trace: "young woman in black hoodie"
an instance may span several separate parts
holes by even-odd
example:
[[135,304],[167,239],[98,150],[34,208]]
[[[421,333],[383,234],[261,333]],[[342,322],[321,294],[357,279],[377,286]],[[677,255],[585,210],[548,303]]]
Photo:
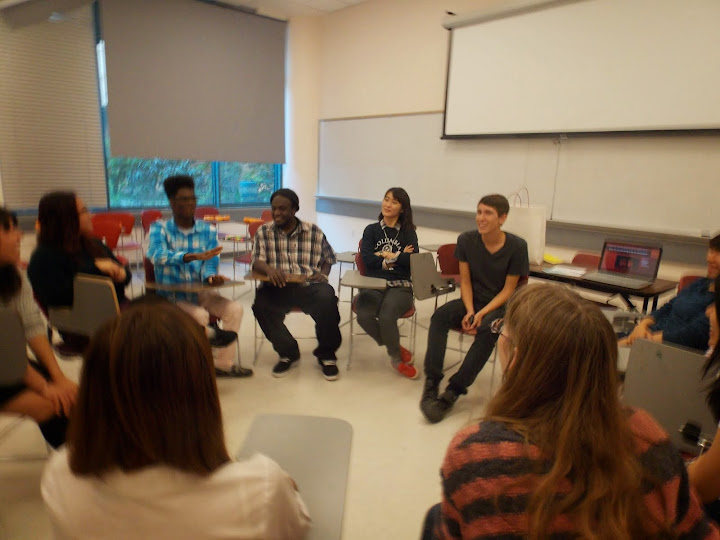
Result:
[[387,288],[383,290],[362,290],[358,296],[356,308],[358,321],[362,328],[380,345],[386,347],[392,367],[403,376],[413,379],[417,377],[417,370],[412,366],[413,361],[411,353],[406,349],[400,346],[397,320],[413,306],[413,295],[410,274],[410,254],[418,252],[418,243],[409,196],[403,188],[393,187],[387,191],[382,202],[379,221],[368,225],[364,231],[360,249],[367,276],[382,278],[387,280]]

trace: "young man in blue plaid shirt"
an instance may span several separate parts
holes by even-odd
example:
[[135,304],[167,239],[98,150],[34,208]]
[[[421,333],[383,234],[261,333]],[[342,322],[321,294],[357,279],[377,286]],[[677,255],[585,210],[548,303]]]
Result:
[[[299,208],[298,194],[289,189],[279,189],[271,197],[273,221],[262,225],[255,234],[252,258],[253,271],[266,275],[268,279],[257,291],[253,308],[258,323],[280,357],[273,369],[274,377],[282,377],[298,364],[300,354],[297,342],[284,324],[284,318],[292,308],[297,307],[312,317],[316,324],[317,347],[314,351],[325,379],[336,380],[339,376],[335,354],[341,343],[339,324],[338,300],[328,278],[331,267],[336,261],[335,254],[322,231],[314,224],[300,221],[295,215]],[[288,275],[305,275],[304,283],[288,283]]]
[[[154,265],[156,282],[163,285],[199,282],[212,286],[222,285],[227,278],[218,274],[219,257],[222,247],[218,246],[217,233],[215,227],[201,220],[195,220],[196,200],[193,177],[181,175],[167,178],[163,183],[173,214],[173,219],[154,222],[150,228],[147,257]],[[160,295],[175,301],[180,308],[187,312],[199,323],[207,327],[211,314],[221,319],[225,331],[231,331],[236,337],[242,320],[243,308],[239,303],[226,299],[213,289],[199,293],[173,293],[158,291]],[[223,347],[214,349],[216,375],[224,377],[246,377],[252,375],[252,370],[242,367],[234,362],[235,344],[229,345],[226,339]],[[212,326],[209,331],[219,335],[227,334]]]

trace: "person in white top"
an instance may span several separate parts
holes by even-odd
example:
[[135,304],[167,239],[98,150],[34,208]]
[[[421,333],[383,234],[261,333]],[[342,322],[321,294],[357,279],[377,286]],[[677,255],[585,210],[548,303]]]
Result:
[[66,447],[50,458],[42,477],[41,490],[57,539],[263,539],[304,539],[312,521],[293,481],[275,462],[259,453],[241,462],[232,462],[225,447],[220,406],[214,374],[211,349],[200,325],[174,305],[160,301],[136,304],[105,325],[90,341],[82,373],[80,388]]

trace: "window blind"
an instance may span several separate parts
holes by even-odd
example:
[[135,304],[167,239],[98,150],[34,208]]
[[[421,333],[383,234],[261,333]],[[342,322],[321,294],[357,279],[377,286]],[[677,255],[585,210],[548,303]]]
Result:
[[98,91],[92,6],[85,6],[35,24],[13,28],[0,16],[0,174],[5,205],[14,209],[36,209],[40,197],[47,191],[62,189],[74,190],[92,207],[106,207],[106,181]]
[[203,2],[188,0],[101,0],[102,35],[105,43],[108,95],[108,122],[112,155],[130,157],[276,163],[284,163],[284,111],[286,23]]

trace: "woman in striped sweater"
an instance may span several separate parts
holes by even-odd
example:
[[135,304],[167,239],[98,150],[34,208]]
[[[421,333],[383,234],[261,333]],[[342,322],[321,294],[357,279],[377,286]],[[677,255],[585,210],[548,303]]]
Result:
[[720,538],[716,529],[707,520],[695,495],[689,491],[687,474],[681,459],[664,432],[644,411],[624,409],[617,398],[618,380],[616,370],[617,348],[612,328],[598,308],[566,289],[551,285],[531,285],[518,292],[508,305],[506,317],[494,323],[505,382],[489,404],[484,421],[461,430],[451,442],[442,467],[443,502],[429,511],[424,538],[456,539],[485,538],[522,539],[570,538],[626,540],[649,538]]

